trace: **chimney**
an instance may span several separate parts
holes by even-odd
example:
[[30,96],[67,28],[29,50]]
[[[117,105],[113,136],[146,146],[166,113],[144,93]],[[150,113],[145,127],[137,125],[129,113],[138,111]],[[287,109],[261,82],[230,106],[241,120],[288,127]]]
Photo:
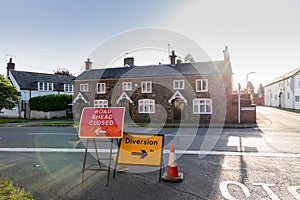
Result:
[[128,58],[124,58],[124,67],[133,67],[134,65],[134,57],[126,57]]
[[86,65],[86,70],[88,70],[92,69],[92,61],[91,63],[89,57],[85,63]]
[[176,57],[175,52],[176,51],[172,50],[172,55],[169,56],[170,58],[171,65],[175,65],[176,63],[176,59],[177,55]]
[[9,74],[10,69],[11,71],[15,70],[15,63],[12,62],[12,58],[10,58],[8,63],[7,64],[7,77]]
[[225,50],[223,50],[224,57],[224,61],[230,61],[230,56],[229,51],[227,46],[225,46]]

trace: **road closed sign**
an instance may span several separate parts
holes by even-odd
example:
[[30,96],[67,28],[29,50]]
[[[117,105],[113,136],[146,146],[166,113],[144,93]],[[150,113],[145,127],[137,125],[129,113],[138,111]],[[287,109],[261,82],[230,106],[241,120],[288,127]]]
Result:
[[96,108],[92,108],[88,107],[83,109],[80,122],[79,135],[80,138],[122,138],[123,136],[123,128],[124,114],[125,108],[123,107]]
[[121,141],[119,150],[118,161],[119,164],[128,164],[143,165],[147,165],[160,166],[161,164],[162,154],[163,148],[164,136],[159,134],[155,135],[143,134],[131,134],[125,133]]

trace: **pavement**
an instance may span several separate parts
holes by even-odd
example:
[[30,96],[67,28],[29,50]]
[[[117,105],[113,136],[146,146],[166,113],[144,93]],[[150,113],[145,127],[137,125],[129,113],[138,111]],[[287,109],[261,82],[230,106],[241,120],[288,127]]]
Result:
[[[72,119],[68,119],[62,118],[64,119],[47,119],[35,120],[31,120],[26,122],[18,123],[8,123],[0,124],[0,127],[22,127],[41,126],[57,126],[74,127],[75,125],[67,123],[65,124],[57,124],[57,122],[70,122],[74,120]],[[257,124],[255,123],[251,123],[253,124],[223,124],[225,125],[219,124],[213,125],[215,124],[200,124],[198,127],[199,128],[217,128],[221,127],[226,128],[253,128],[257,127]],[[179,126],[165,124],[165,128],[176,128]],[[189,123],[189,125],[180,124],[180,127],[197,127],[197,126],[198,125],[192,126]],[[125,123],[125,127],[136,127],[138,126],[130,125],[126,125]],[[157,127],[146,127],[149,128],[154,128],[161,127],[161,124],[158,124]],[[53,124],[49,123],[50,124],[43,124],[46,122],[53,122]]]
[[68,119],[62,118],[64,119],[47,119],[35,120],[31,120],[26,122],[16,123],[8,123],[0,124],[0,127],[22,127],[29,126],[27,127],[34,126],[66,126],[72,127],[74,125],[68,124],[50,124],[46,125],[42,123],[49,122],[69,122],[74,120],[72,119]]

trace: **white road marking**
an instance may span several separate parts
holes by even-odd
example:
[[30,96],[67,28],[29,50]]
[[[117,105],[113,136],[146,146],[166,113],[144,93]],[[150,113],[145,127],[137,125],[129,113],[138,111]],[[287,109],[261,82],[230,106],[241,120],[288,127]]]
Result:
[[38,133],[28,133],[28,135],[61,135],[59,136],[64,135],[64,136],[67,135],[74,136],[79,134],[70,133],[72,134],[68,133],[56,133],[58,132],[50,133],[51,132],[46,133],[42,133],[36,132]]
[[[176,155],[177,154],[192,155],[206,155],[227,156],[242,156],[261,157],[265,157],[286,158],[300,158],[300,154],[296,153],[278,153],[256,152],[240,152],[218,151],[210,151],[188,150],[175,150]],[[35,152],[64,153],[80,153],[85,151],[85,149],[63,148],[0,148],[0,152],[14,152],[25,153]],[[108,153],[110,149],[98,149],[99,152]],[[95,152],[95,149],[90,148],[87,152]],[[165,154],[169,154],[169,150],[164,150],[163,153]],[[113,152],[116,153],[118,149],[114,149]]]
[[246,198],[250,197],[250,192],[248,188],[243,184],[235,181],[222,181],[224,182],[220,182],[219,186],[222,196],[229,200],[240,200],[236,198],[231,195],[228,189],[228,185],[235,185],[239,186],[242,190]]

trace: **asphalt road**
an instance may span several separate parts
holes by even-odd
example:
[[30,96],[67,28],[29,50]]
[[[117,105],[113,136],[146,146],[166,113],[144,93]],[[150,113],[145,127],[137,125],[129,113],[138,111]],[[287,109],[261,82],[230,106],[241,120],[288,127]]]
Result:
[[[36,199],[300,199],[300,137],[299,126],[300,115],[272,108],[257,107],[258,128],[240,129],[196,129],[191,128],[177,129],[155,129],[135,128],[125,130],[130,133],[163,133],[165,138],[165,147],[163,157],[164,163],[168,164],[169,146],[170,142],[175,144],[178,168],[184,175],[184,180],[180,183],[174,183],[158,182],[159,172],[154,167],[136,166],[129,166],[129,170],[123,173],[118,173],[114,179],[110,173],[110,185],[105,187],[107,172],[91,171],[85,171],[84,183],[80,185],[81,171],[84,153],[84,146],[78,137],[76,129],[65,127],[0,127],[0,176],[9,178],[16,184],[27,191],[31,191]],[[94,154],[88,154],[87,165],[96,165]],[[137,173],[143,171],[148,173]]]

